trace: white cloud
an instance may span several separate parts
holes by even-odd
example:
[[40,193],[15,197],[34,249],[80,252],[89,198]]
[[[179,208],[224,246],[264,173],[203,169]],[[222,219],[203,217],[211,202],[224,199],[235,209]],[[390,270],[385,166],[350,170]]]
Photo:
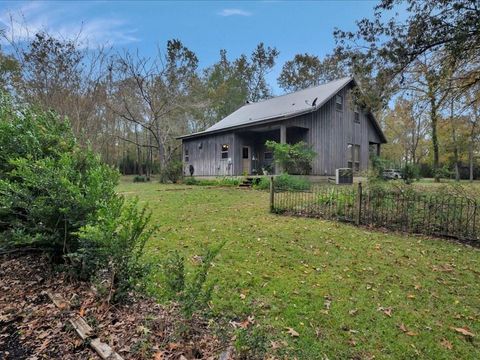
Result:
[[110,17],[88,16],[82,13],[82,8],[76,7],[83,4],[61,3],[53,2],[49,3],[36,1],[31,1],[12,8],[0,11],[0,28],[4,28],[8,39],[18,42],[26,41],[33,37],[37,32],[46,31],[52,35],[67,39],[77,38],[84,46],[119,45],[135,42],[140,40],[135,36],[136,29],[129,27],[129,25],[124,19]]
[[231,8],[227,9],[224,9],[218,13],[218,15],[226,17],[231,16],[251,16],[252,14],[252,13],[241,9]]

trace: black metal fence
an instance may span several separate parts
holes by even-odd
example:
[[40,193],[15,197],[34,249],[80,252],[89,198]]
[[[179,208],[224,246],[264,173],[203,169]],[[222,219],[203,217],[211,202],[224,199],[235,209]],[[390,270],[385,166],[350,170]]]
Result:
[[283,214],[322,218],[354,223],[358,225],[365,225],[384,228],[411,233],[423,234],[435,236],[448,237],[480,243],[480,202],[476,199],[465,196],[439,194],[431,192],[423,192],[401,189],[389,189],[362,187],[362,184],[351,186],[313,185],[307,190],[292,190],[279,187],[272,182],[270,193],[270,207],[272,212]]

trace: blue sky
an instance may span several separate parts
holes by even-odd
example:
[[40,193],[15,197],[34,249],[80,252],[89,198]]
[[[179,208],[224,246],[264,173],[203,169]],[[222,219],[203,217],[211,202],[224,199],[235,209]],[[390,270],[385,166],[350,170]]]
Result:
[[282,91],[276,86],[276,79],[283,63],[298,53],[307,52],[321,57],[330,52],[334,46],[333,31],[335,27],[352,31],[355,27],[355,21],[372,15],[375,1],[337,1],[179,1],[175,2],[161,1],[92,1],[12,2],[6,1],[0,2],[0,27],[10,31],[12,27],[17,40],[26,39],[37,31],[43,29],[55,35],[66,37],[72,37],[79,34],[86,39],[91,47],[107,43],[117,49],[127,48],[132,49],[138,48],[143,55],[152,55],[159,45],[163,49],[168,39],[177,38],[197,54],[202,68],[218,60],[220,49],[225,48],[231,59],[243,53],[249,54],[260,41],[268,45],[277,47],[280,53],[276,67],[268,77],[273,89],[277,95]]

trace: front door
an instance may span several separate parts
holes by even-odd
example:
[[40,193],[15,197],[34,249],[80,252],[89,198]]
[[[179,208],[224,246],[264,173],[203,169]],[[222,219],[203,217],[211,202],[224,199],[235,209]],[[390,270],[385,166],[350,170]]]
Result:
[[246,146],[242,147],[242,174],[247,174],[248,176],[251,172],[251,162],[250,151],[250,147]]

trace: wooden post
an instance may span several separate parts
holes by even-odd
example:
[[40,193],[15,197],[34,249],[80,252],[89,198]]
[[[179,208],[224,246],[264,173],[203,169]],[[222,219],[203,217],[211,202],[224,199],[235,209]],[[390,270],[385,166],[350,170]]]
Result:
[[361,221],[362,202],[362,184],[360,181],[358,184],[357,204],[357,210],[355,222],[356,225],[360,225]]
[[275,177],[271,176],[270,187],[270,212],[274,213],[274,178]]
[[[287,142],[287,129],[285,124],[281,124],[280,127],[280,144],[286,144]],[[284,173],[285,169],[277,162],[275,160],[275,172],[276,174],[280,174]]]
[[282,144],[286,144],[287,137],[287,133],[286,126],[285,124],[281,124],[280,127],[280,143]]

